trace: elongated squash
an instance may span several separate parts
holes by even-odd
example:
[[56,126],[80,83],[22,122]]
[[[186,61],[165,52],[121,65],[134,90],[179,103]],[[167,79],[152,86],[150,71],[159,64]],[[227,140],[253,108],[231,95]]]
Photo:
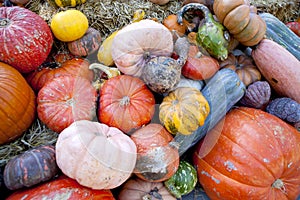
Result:
[[205,87],[201,91],[203,96],[205,97],[208,102],[210,106],[210,112],[205,121],[204,125],[200,127],[195,131],[189,135],[176,134],[175,141],[179,143],[179,154],[181,155],[186,152],[189,148],[193,146],[201,139],[205,136],[207,132],[213,128],[226,114],[243,96],[245,92],[246,88],[235,72],[231,69],[223,68],[216,73],[207,83]]
[[300,88],[299,90],[300,82],[300,61],[292,54],[282,46],[274,41],[267,39],[263,39],[252,51],[251,56],[252,54],[253,59],[261,73],[269,83],[274,90],[280,95],[285,97],[289,97],[296,101],[300,104]]
[[300,60],[300,37],[299,37],[293,32],[281,21],[276,17],[273,15],[269,13],[260,13],[261,18],[266,22],[267,27],[265,35],[265,37],[276,42],[281,45],[285,48],[299,60]]

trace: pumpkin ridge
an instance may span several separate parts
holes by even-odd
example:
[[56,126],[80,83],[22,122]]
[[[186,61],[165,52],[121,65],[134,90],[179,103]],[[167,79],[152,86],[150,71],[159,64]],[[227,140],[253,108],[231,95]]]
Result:
[[240,148],[240,150],[244,151],[244,153],[246,153],[250,156],[260,164],[268,171],[270,172],[270,175],[272,175],[273,179],[276,180],[276,178],[272,172],[273,171],[271,171],[266,167],[267,166],[263,164],[258,158],[254,157],[251,153],[246,150],[241,146],[234,141],[226,135],[222,134],[219,136],[222,137],[222,136],[230,141]]
[[[225,175],[217,170],[212,166],[205,161],[206,160],[200,159],[198,159],[202,161],[201,165],[205,165],[210,167],[213,172],[214,173],[210,173],[205,170],[202,170],[215,178],[216,173],[217,174],[222,177],[222,181],[226,180],[228,180],[224,183],[229,186],[233,184],[228,184],[231,182],[233,182],[242,186],[252,187],[256,188],[260,190],[269,190],[269,187],[271,187],[271,185],[262,186],[249,184],[250,183],[244,183]],[[219,180],[219,179],[220,178],[216,179]],[[205,169],[207,168],[206,166]],[[197,154],[196,156],[198,156]],[[200,173],[199,171],[198,173]]]

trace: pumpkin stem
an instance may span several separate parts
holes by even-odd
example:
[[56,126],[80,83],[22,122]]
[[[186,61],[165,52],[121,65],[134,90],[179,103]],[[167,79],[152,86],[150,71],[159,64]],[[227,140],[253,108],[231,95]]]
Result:
[[281,179],[276,179],[274,183],[273,181],[272,187],[278,189],[285,194],[287,193],[286,190],[284,183]]
[[9,19],[5,18],[0,18],[0,26],[1,28],[4,27],[8,26],[11,22]]
[[95,69],[99,70],[103,72],[107,75],[108,78],[110,78],[120,75],[120,71],[116,68],[109,67],[100,63],[91,63],[93,64],[89,65],[89,69],[93,70]]
[[126,106],[130,104],[130,97],[126,96],[124,96],[120,101],[120,105],[122,106]]

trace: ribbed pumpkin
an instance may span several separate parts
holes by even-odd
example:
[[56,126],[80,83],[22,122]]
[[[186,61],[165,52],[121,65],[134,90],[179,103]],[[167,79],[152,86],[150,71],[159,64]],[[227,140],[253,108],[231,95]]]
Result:
[[176,200],[176,199],[167,189],[162,182],[151,182],[140,179],[136,177],[134,177],[130,179],[123,185],[122,186],[120,191],[118,194],[118,199],[121,200],[137,200],[146,199],[157,200],[161,199],[166,200]]
[[130,177],[135,167],[137,154],[137,148],[134,142],[128,136],[118,129],[114,127],[110,127],[102,123],[86,120],[81,120],[73,123],[61,132],[58,137],[56,144],[56,160],[59,167],[65,175],[77,180],[81,185],[98,190],[101,189],[110,189],[118,187]]
[[11,190],[14,190],[25,187],[30,187],[39,183],[49,180],[54,177],[58,173],[59,169],[56,163],[55,154],[55,150],[54,146],[50,145],[42,145],[44,146],[39,146],[35,148],[30,149],[8,161],[8,162],[5,166],[4,173],[3,178],[4,176],[4,182],[6,187]]
[[223,68],[228,68],[234,70],[238,75],[242,82],[247,86],[256,81],[262,80],[261,79],[261,74],[259,70],[256,66],[252,58],[251,57],[244,54],[236,55],[233,53],[228,54],[228,58],[223,61],[220,62],[220,67]]
[[300,193],[300,175],[299,171],[300,161],[300,137],[299,133],[295,128],[278,118],[259,109],[240,107],[230,111],[223,120],[218,123],[208,134],[210,138],[209,142],[203,142],[198,145],[194,152],[193,158],[198,174],[198,179],[203,187],[209,198],[213,200],[220,199],[234,200],[239,199],[266,199],[270,200],[297,199]]
[[116,127],[123,131],[123,132],[128,133],[146,124],[150,121],[154,114],[155,106],[155,101],[154,96],[150,90],[142,80],[138,78],[126,75],[121,75],[108,79],[103,85],[100,94],[100,99],[98,109],[98,117],[99,121],[113,127]]
[[82,12],[78,10],[72,9],[68,9],[68,10],[59,12],[54,15],[51,20],[50,27],[55,37],[59,40],[63,42],[70,42],[76,40],[80,38],[85,34],[89,27],[88,20],[85,14]]
[[111,191],[109,190],[93,190],[83,186],[74,180],[63,175],[61,175],[57,178],[52,180],[36,186],[31,188],[19,190],[11,194],[6,200],[32,200],[45,199],[76,200],[92,200],[90,199],[98,200],[115,200]]
[[147,61],[154,57],[159,56],[171,56],[173,49],[173,38],[171,32],[162,24],[149,19],[145,19],[131,24],[130,24],[120,30],[115,36],[112,43],[113,48],[111,53],[115,64],[119,69],[122,73],[135,76],[140,77],[142,72],[142,69]]
[[14,67],[22,73],[26,73],[34,70],[45,61],[52,48],[53,40],[52,34],[50,29],[47,23],[40,16],[33,12],[25,8],[17,6],[11,7],[0,7],[0,61],[8,64]]
[[180,133],[185,135],[189,135],[199,127],[203,125],[207,116],[209,115],[210,109],[209,105],[207,101],[200,91],[194,88],[190,87],[180,87],[171,92],[165,97],[164,97],[162,102],[159,107],[159,117],[160,121],[170,133],[175,134]]
[[24,77],[14,68],[4,63],[0,62],[0,111],[0,145],[11,141],[22,135],[30,126],[35,118],[36,103],[35,102],[35,95],[33,91],[26,81]]
[[93,80],[94,75],[92,70],[89,70],[89,61],[85,59],[79,58],[73,58],[71,59],[66,61],[61,64],[61,66],[53,68],[49,67],[47,68],[43,68],[39,70],[36,70],[26,75],[25,77],[27,81],[36,92],[37,92],[44,86],[46,82],[53,79],[53,78],[65,75],[69,75],[82,77],[87,79],[91,81]]
[[37,100],[37,111],[39,119],[49,128],[55,132],[59,133],[75,121],[82,120],[91,120],[95,117],[96,113],[96,97],[97,99],[96,89],[92,85],[90,81],[86,79],[81,77],[69,76],[59,76],[46,83],[41,89],[38,93]]

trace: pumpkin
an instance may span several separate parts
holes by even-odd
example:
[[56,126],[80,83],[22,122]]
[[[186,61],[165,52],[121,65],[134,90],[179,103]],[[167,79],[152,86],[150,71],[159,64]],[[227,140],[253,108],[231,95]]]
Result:
[[173,136],[160,124],[155,123],[151,123],[146,125],[134,132],[131,136],[131,138],[137,147],[137,158],[136,165],[134,171],[135,175],[143,180],[153,182],[161,182],[166,180],[170,178],[177,170],[179,166],[179,157],[178,150],[176,144],[172,142]]
[[68,42],[67,45],[68,48],[71,53],[76,56],[87,56],[92,54],[98,50],[101,43],[101,36],[99,31],[91,27],[90,27],[84,35],[80,38],[74,41]]
[[165,26],[158,22],[148,19],[144,19],[137,22],[128,25],[121,29],[116,35],[113,40],[112,46],[113,46],[111,53],[115,64],[122,73],[129,75],[140,77],[142,73],[142,69],[147,61],[154,57],[159,56],[171,56],[173,49],[173,37],[171,33]]
[[160,121],[170,133],[175,134],[180,133],[185,135],[189,135],[199,127],[203,125],[207,116],[209,115],[210,109],[209,105],[206,99],[205,99],[200,91],[194,88],[190,87],[182,87],[176,89],[168,94],[168,95],[164,97],[162,102],[159,106],[159,117]]
[[263,76],[268,82],[275,91],[280,95],[285,97],[289,97],[300,103],[300,91],[298,87],[300,84],[300,61],[287,50],[284,47],[273,41],[268,39],[263,39],[252,52],[251,54],[257,67],[260,71]]
[[220,122],[207,134],[211,136],[211,143],[199,143],[196,148],[193,154],[193,161],[198,173],[198,179],[210,199],[292,199],[296,199],[300,193],[300,175],[299,171],[300,157],[299,153],[300,149],[300,136],[296,129],[278,118],[259,109],[243,107],[239,107],[232,110],[227,114],[223,121]]
[[175,174],[169,179],[165,181],[164,180],[164,184],[171,193],[172,194],[177,198],[182,198],[182,196],[187,194],[191,192],[195,187],[198,181],[197,176],[197,172],[195,168],[188,162],[183,160],[181,160],[178,168]]
[[279,97],[281,98],[276,98],[271,101],[270,102],[267,106],[266,108],[266,112],[276,116],[285,121],[292,124],[295,123],[300,122],[300,104],[293,100],[293,99],[286,97]]
[[126,75],[121,75],[109,79],[104,83],[101,89],[100,94],[100,99],[98,107],[98,117],[99,121],[113,127],[119,128],[121,130],[126,133],[128,133],[148,123],[151,119],[154,114],[155,106],[155,101],[154,96],[151,91],[147,88],[146,84],[139,78]]
[[188,57],[181,71],[182,75],[190,79],[197,80],[204,80],[212,77],[220,68],[219,62],[214,58],[206,55],[202,54],[197,45],[191,45],[189,49]]
[[174,31],[181,37],[185,35],[185,34],[188,29],[188,24],[187,20],[184,19],[183,23],[181,24],[180,25],[177,21],[177,15],[175,14],[170,14],[163,19],[162,24],[168,28],[171,32]]
[[[114,38],[118,31],[117,29],[116,31],[115,31],[109,35],[108,36],[103,42],[100,47],[97,53],[97,58],[99,62],[107,66],[111,66],[115,64],[114,63],[111,53],[112,49],[112,43]],[[141,20],[145,17],[145,11],[141,9],[138,9],[134,11],[132,22],[137,22]]]
[[286,22],[286,26],[290,29],[299,37],[300,37],[300,22],[295,21],[291,21],[287,23]]
[[247,86],[256,81],[262,80],[261,79],[261,74],[259,70],[256,66],[251,57],[244,54],[239,54],[235,55],[234,53],[229,53],[228,58],[223,61],[220,62],[220,67],[223,68],[228,68],[234,70],[238,75],[242,82]]
[[80,5],[86,2],[86,0],[47,0],[51,3],[49,4],[55,5],[59,7],[77,7],[75,6]]
[[17,6],[11,7],[0,7],[0,44],[1,42],[0,51],[0,61],[12,66],[22,73],[26,73],[34,70],[45,61],[49,54],[51,50],[53,43],[53,39],[51,31],[47,23],[40,16],[33,12],[25,8]]
[[238,41],[242,44],[246,46],[253,46],[259,43],[263,38],[266,31],[266,23],[262,19],[257,13],[256,7],[250,5],[248,1],[241,0],[233,1],[220,0],[216,0],[213,5],[213,9],[215,14],[218,19]]
[[13,158],[9,160],[5,166],[3,176],[5,185],[8,189],[13,190],[19,189],[25,187],[30,187],[39,183],[49,180],[55,176],[58,172],[58,168],[56,164],[55,153],[54,146],[50,145],[43,145],[28,150],[21,154],[20,154]]
[[47,81],[51,80],[56,77],[67,75],[78,76],[83,77],[91,81],[93,80],[94,75],[92,70],[89,70],[89,61],[85,59],[79,58],[73,58],[71,59],[66,61],[61,64],[61,66],[53,68],[50,67],[46,68],[42,68],[39,70],[34,71],[26,75],[25,77],[27,81],[33,89],[33,90],[37,92],[44,86]]
[[0,145],[12,141],[21,136],[31,125],[35,118],[36,103],[35,102],[35,95],[33,91],[24,78],[15,68],[0,61],[0,103],[1,101],[0,108],[1,112],[0,113]]
[[152,182],[146,181],[136,177],[132,177],[134,178],[131,178],[127,181],[125,183],[121,188],[119,193],[118,194],[118,199],[121,200],[139,200],[143,199],[160,200],[176,200],[176,199],[167,189],[162,182]]
[[98,190],[101,189],[110,189],[118,187],[128,179],[133,171],[136,163],[137,152],[137,148],[134,142],[128,136],[118,129],[114,127],[110,127],[102,123],[86,120],[81,120],[73,123],[59,134],[56,145],[56,156],[57,164],[64,174],[71,178],[76,179],[81,185]]
[[27,200],[50,199],[60,199],[69,200],[76,199],[85,200],[96,199],[115,200],[111,191],[109,190],[93,190],[86,187],[82,186],[72,179],[64,175],[61,175],[57,178],[49,181],[30,188],[18,190],[7,197],[7,200]]
[[256,108],[261,109],[265,109],[266,105],[269,103],[271,95],[271,88],[268,82],[266,81],[256,81],[248,86],[246,90],[245,94],[243,97],[239,102],[240,104],[244,106]]
[[40,90],[37,97],[37,111],[39,119],[49,128],[55,132],[59,133],[68,126],[75,121],[82,120],[91,120],[95,117],[96,113],[96,100],[97,96],[96,89],[92,85],[90,81],[86,79],[81,77],[69,76],[62,76],[51,79],[53,80],[47,82]]
[[63,42],[70,42],[78,39],[84,36],[89,27],[88,20],[85,14],[78,10],[73,9],[69,9],[65,11],[61,11],[55,14],[54,15],[51,20],[50,27],[55,37],[59,40]]

